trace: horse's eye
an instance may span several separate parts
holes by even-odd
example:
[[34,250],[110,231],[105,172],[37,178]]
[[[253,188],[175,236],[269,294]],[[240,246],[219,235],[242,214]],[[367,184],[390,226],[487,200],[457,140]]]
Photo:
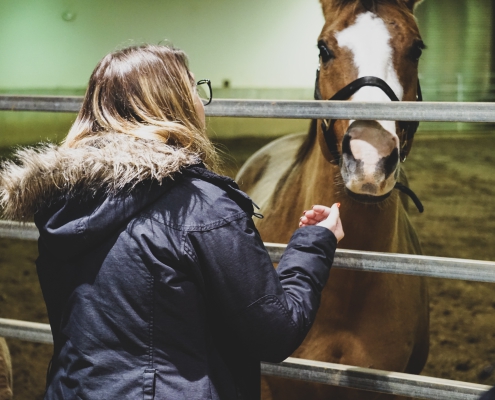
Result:
[[321,41],[319,42],[318,43],[319,52],[319,57],[324,64],[336,56],[333,53],[326,45],[323,41]]
[[415,61],[418,61],[420,58],[422,54],[422,50],[426,47],[422,41],[418,41],[414,43],[410,51],[410,58]]

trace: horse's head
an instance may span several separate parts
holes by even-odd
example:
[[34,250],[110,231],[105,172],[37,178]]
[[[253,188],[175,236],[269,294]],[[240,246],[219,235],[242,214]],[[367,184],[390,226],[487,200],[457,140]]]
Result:
[[[418,61],[424,47],[412,9],[421,0],[321,0],[326,22],[318,39],[320,54],[320,67],[315,92],[322,100],[336,99],[360,102],[383,102],[395,100],[404,101],[416,101],[418,93]],[[405,158],[410,149],[413,135],[417,125],[391,121],[343,120],[318,121],[318,138],[325,156],[332,162],[339,160],[341,173],[346,190],[351,197],[364,202],[377,202],[387,197],[397,182],[401,158]],[[347,88],[340,91],[352,82],[362,88]],[[375,77],[365,80],[355,81],[364,77]]]

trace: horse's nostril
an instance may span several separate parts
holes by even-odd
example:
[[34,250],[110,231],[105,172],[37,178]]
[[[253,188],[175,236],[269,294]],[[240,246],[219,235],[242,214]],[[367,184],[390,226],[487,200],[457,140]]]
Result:
[[385,177],[386,178],[387,178],[396,170],[398,162],[399,162],[399,153],[397,148],[394,148],[392,152],[389,156],[382,159],[381,162],[383,162],[383,166]]
[[350,142],[351,138],[349,134],[345,134],[342,143],[342,154],[345,154],[352,155],[351,147],[350,146]]

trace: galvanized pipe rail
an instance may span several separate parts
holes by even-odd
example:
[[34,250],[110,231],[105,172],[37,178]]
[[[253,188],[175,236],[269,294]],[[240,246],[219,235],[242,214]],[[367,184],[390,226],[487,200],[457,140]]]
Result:
[[[491,261],[486,261],[440,257],[418,255],[374,252],[341,249],[337,249],[334,259],[333,268],[373,272],[401,274],[438,278],[463,280],[495,283],[495,262]],[[282,244],[270,243],[264,243],[271,257],[272,262],[279,262],[280,259],[286,246]]]
[[38,230],[34,223],[22,223],[11,221],[0,220],[0,238],[18,239],[27,240],[38,240],[39,234]]
[[[422,399],[441,400],[474,400],[491,387],[484,385],[476,384],[443,379],[370,369],[294,358],[289,358],[280,364],[270,363],[261,363],[262,374],[319,383],[405,396]],[[43,343],[52,343],[51,327],[47,324],[20,321],[0,318],[0,336]]]
[[[374,272],[404,274],[439,278],[456,279],[495,283],[495,262],[427,256],[359,251],[342,249],[337,249],[334,260],[333,267],[343,269]],[[38,240],[38,231],[33,223],[24,224],[10,221],[0,221],[0,238],[10,238],[28,240]],[[273,262],[279,262],[286,246],[282,244],[264,243]]]
[[40,343],[52,344],[53,340],[50,326],[49,324],[9,319],[0,318],[0,335],[1,337],[18,339],[23,340]]
[[[343,101],[297,101],[275,100],[248,100],[216,99],[206,107],[206,115],[214,117],[284,118],[299,119],[337,118],[342,119],[421,121],[452,122],[467,122],[490,123],[495,122],[495,103],[457,102],[393,102],[367,103]],[[82,104],[82,97],[72,96],[61,97],[53,96],[18,96],[0,95],[0,110],[13,111],[77,112]]]
[[489,390],[491,386],[424,376],[370,369],[331,363],[327,363],[309,360],[293,358],[289,358],[280,364],[262,363],[261,369],[263,375],[268,375],[319,383],[324,384],[402,396],[409,398],[436,400],[477,400],[485,391]]

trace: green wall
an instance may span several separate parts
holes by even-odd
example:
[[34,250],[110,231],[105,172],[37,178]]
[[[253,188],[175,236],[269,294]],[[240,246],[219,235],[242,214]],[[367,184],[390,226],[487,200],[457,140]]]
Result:
[[[492,0],[426,0],[416,8],[416,15],[423,39],[427,46],[420,61],[420,77],[425,101],[462,101],[466,102],[481,101],[495,101],[495,93],[494,78],[495,66],[493,62],[494,36],[495,31],[493,21],[495,10]],[[423,130],[469,130],[488,129],[493,130],[493,125],[458,123],[433,123],[423,122],[419,128]]]
[[[323,25],[323,18],[318,0],[117,0],[0,0],[0,93],[37,94],[81,94],[96,63],[107,53],[121,47],[145,42],[154,43],[168,40],[188,53],[191,67],[197,77],[212,79],[216,97],[311,99],[315,70],[318,64],[317,37]],[[50,139],[59,140],[71,126],[74,115],[0,112],[0,146]],[[308,121],[298,120],[215,119],[210,120],[210,132],[212,136],[261,135],[278,135],[307,129]],[[225,80],[230,82],[230,90],[220,90]]]
[[94,66],[107,53],[125,45],[146,42],[156,43],[168,39],[189,54],[192,68],[198,78],[208,78],[219,88],[224,80],[229,80],[233,88],[304,88],[312,86],[318,59],[316,39],[324,21],[318,0],[117,0],[0,0],[0,89],[14,91],[40,89],[65,89],[84,87]]
[[[190,55],[191,67],[197,76],[211,78],[214,87],[220,88],[226,79],[240,96],[268,97],[267,89],[285,89],[285,91],[270,91],[269,96],[307,97],[305,90],[313,86],[318,54],[315,43],[324,21],[318,0],[56,0],[0,0],[0,92],[65,93],[80,92],[98,60],[112,50],[131,44],[169,40],[186,51]],[[433,100],[459,100],[470,101],[484,99],[489,96],[490,73],[495,69],[492,64],[493,32],[493,0],[425,0],[417,9],[416,13],[423,37],[428,46],[421,61],[420,67],[426,93]],[[238,92],[250,88],[250,92]]]
[[423,39],[427,46],[420,61],[421,78],[424,89],[425,99],[432,101],[495,101],[494,91],[490,84],[490,79],[495,71],[495,65],[492,65],[492,52],[494,37],[494,28],[492,24],[492,18],[494,11],[493,0],[426,0],[415,10]]

